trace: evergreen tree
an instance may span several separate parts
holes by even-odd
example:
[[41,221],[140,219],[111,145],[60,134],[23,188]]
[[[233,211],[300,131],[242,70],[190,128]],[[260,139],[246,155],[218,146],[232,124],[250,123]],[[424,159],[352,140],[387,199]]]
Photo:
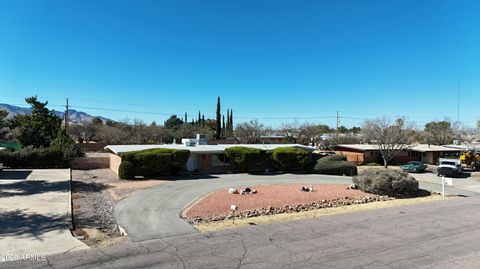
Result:
[[206,116],[202,115],[201,122],[201,127],[205,127],[205,117]]
[[217,101],[216,118],[216,131],[215,135],[216,139],[220,139],[221,137],[221,109],[220,100],[220,96],[218,96]]
[[230,125],[230,131],[232,136],[233,136],[233,132],[234,128],[233,123],[233,111],[231,108],[230,113],[230,121],[229,119]]
[[223,114],[222,119],[222,137],[225,138],[226,134],[226,128],[225,121],[225,117]]
[[39,101],[36,96],[35,96],[24,99],[31,107],[31,113],[24,115],[16,115],[11,121],[12,128],[17,128],[18,133],[17,138],[23,146],[32,146],[36,148],[41,147],[48,147],[56,137],[61,125],[62,120],[46,107],[49,101],[43,103]]
[[166,129],[174,129],[174,130],[178,129],[179,126],[183,124],[183,122],[179,117],[178,119],[177,115],[173,115],[163,123]]

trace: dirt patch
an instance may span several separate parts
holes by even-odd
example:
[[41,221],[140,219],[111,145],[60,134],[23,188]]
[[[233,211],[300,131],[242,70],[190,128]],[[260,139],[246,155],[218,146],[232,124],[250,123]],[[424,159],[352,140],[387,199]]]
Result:
[[120,180],[116,174],[110,169],[95,169],[93,170],[72,170],[72,200],[73,222],[75,227],[74,234],[84,236],[84,241],[87,245],[95,247],[107,245],[123,241],[113,215],[113,208],[116,202],[124,198],[138,190],[160,184],[165,183],[165,180],[146,180],[132,181]]
[[331,208],[324,208],[301,212],[259,216],[250,218],[236,219],[234,224],[231,220],[226,220],[211,222],[203,222],[194,224],[195,228],[202,232],[209,232],[235,228],[252,225],[259,225],[285,221],[291,221],[312,218],[321,217],[338,214],[342,214],[358,212],[374,209],[388,208],[398,206],[439,201],[455,198],[457,196],[451,196],[443,198],[441,195],[433,194],[433,195],[425,197],[405,199],[398,199],[386,201],[382,201],[363,204],[350,205]]
[[[255,186],[250,188],[255,189],[258,193],[244,195],[228,193],[228,188],[217,191],[207,195],[183,212],[182,216],[188,219],[200,219],[205,220],[217,216],[223,216],[231,214],[231,205],[236,205],[239,212],[249,211],[257,209],[267,209],[271,211],[274,209],[284,208],[290,210],[287,206],[302,205],[312,205],[315,203],[324,203],[328,205],[328,201],[346,202],[367,197],[379,197],[359,190],[347,189],[348,185],[330,184],[318,184],[312,185],[314,192],[304,192],[299,190],[305,185],[297,184],[283,184],[281,185],[275,185]],[[309,208],[301,208],[302,211]]]

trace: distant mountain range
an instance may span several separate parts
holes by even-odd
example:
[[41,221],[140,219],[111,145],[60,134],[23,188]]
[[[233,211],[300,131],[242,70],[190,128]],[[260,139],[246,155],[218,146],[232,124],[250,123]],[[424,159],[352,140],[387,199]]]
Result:
[[[69,110],[69,123],[77,123],[84,124],[89,123],[95,118],[100,118],[104,122],[110,119],[104,117],[98,116],[93,116],[87,113],[70,109]],[[22,107],[1,103],[0,104],[0,109],[6,110],[9,114],[7,118],[10,118],[19,115],[29,114],[31,112],[31,108]],[[54,111],[54,114],[58,116],[63,119],[64,115],[64,111]]]

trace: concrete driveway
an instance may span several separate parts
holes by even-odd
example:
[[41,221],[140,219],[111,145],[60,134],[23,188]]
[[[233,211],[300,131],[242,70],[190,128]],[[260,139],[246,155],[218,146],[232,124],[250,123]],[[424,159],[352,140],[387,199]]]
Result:
[[7,170],[0,173],[0,261],[8,260],[16,255],[46,255],[88,248],[83,243],[73,237],[69,230],[71,223],[69,169],[46,169],[44,170]]
[[[480,193],[480,172],[473,172],[467,170],[459,177],[453,179],[453,186],[458,190],[464,190],[466,191]],[[423,173],[409,173],[421,183],[426,183],[441,186],[441,177],[438,177],[436,173],[436,167],[432,167],[427,172]]]
[[[229,175],[217,175],[207,176],[203,178],[193,178],[174,181],[140,191],[119,202],[114,209],[114,214],[118,224],[126,230],[130,238],[134,241],[141,241],[153,239],[159,239],[174,236],[198,233],[196,229],[180,217],[182,211],[199,198],[211,192],[222,188],[248,186],[267,184],[292,183],[301,183],[352,184],[352,177],[317,175],[289,174],[269,175],[231,174]],[[439,185],[426,183],[422,183],[421,187],[425,189],[436,191],[440,190]],[[447,191],[458,194],[470,195],[470,192],[448,188]]]

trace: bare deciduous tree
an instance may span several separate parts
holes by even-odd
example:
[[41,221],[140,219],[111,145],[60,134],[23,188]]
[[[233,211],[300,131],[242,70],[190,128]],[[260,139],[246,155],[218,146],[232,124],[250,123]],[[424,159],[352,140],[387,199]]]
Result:
[[278,133],[284,136],[291,142],[296,144],[300,143],[303,144],[308,143],[310,139],[309,134],[307,130],[308,123],[302,124],[297,121],[295,121],[291,123],[285,123],[280,126],[277,130]]
[[260,137],[268,133],[268,128],[267,128],[262,124],[257,121],[259,120],[251,120],[253,121],[237,124],[235,131],[235,136],[239,139],[241,143],[250,143],[254,144],[260,142]]
[[394,123],[385,117],[377,119],[365,121],[362,128],[363,134],[368,141],[378,146],[384,162],[384,167],[387,169],[389,160],[390,161],[402,151],[411,148],[413,140],[414,140],[415,132],[412,124],[404,122],[404,119],[398,118]]

